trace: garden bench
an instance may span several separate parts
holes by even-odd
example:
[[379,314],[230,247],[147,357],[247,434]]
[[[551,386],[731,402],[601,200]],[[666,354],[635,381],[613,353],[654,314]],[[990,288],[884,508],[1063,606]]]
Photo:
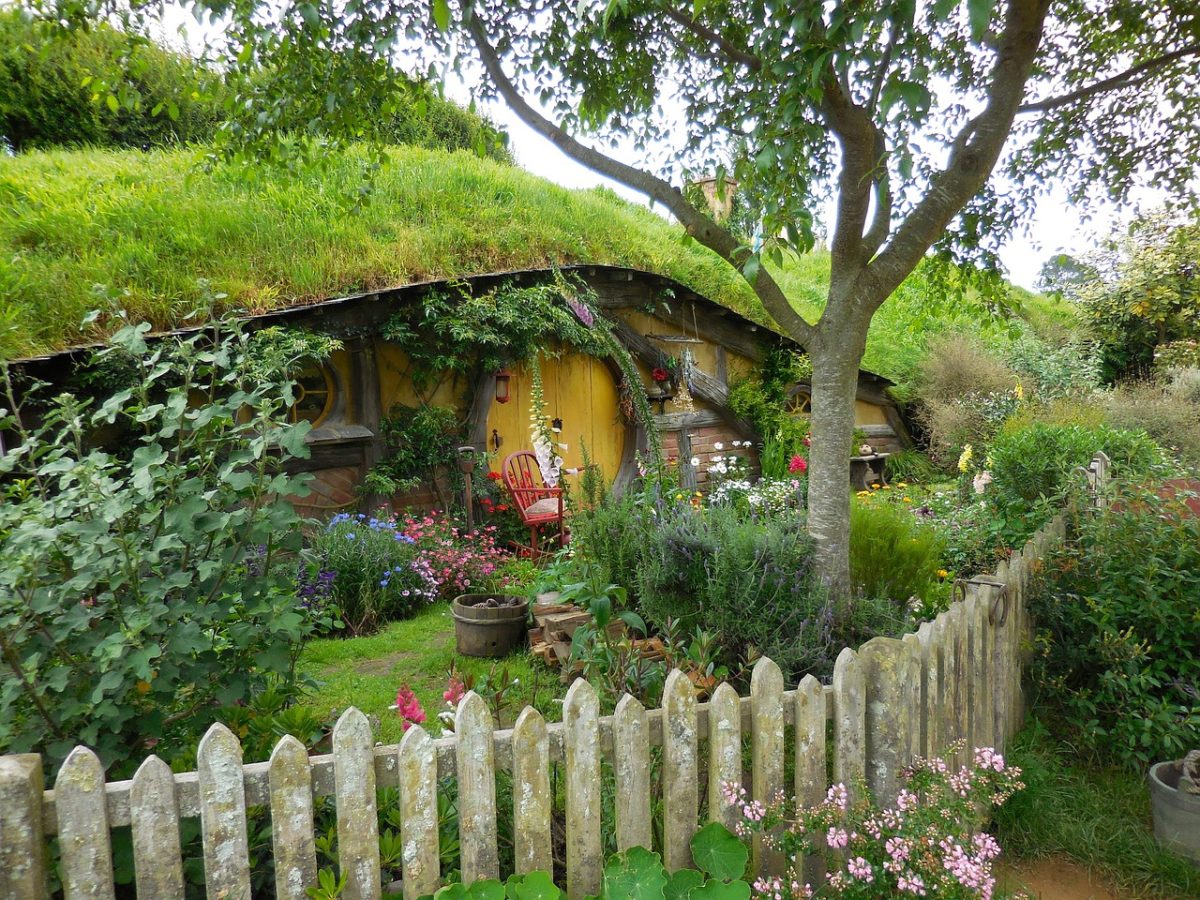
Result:
[[880,487],[886,486],[885,469],[886,460],[890,454],[886,453],[876,453],[869,455],[850,457],[850,479],[852,487],[856,490],[869,490],[871,484],[878,483]]

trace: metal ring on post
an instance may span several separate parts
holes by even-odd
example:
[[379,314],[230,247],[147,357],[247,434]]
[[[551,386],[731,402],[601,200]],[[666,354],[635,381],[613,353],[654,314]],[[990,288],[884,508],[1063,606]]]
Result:
[[[987,586],[996,590],[989,603],[988,623],[996,627],[1002,627],[1007,620],[1009,605],[1009,593],[1007,583],[1000,579],[990,576],[978,576],[969,579],[969,583]],[[999,615],[996,614],[999,607]]]

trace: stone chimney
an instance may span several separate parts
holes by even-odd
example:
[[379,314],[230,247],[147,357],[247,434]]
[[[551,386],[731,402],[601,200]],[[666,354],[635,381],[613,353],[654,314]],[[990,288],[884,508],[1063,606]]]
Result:
[[732,211],[733,198],[737,188],[737,182],[729,178],[724,179],[723,198],[718,190],[718,182],[715,176],[694,180],[692,184],[701,190],[715,220],[719,222],[728,218]]

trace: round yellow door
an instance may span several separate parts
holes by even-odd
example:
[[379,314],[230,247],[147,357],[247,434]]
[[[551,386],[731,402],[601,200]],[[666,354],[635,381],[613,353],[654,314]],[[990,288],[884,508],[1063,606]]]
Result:
[[[611,483],[616,476],[625,449],[626,427],[619,410],[619,392],[613,374],[604,362],[586,355],[572,353],[556,358],[542,358],[541,365],[547,425],[562,423],[556,439],[567,447],[559,450],[566,468],[582,466],[584,445],[592,462],[599,466],[606,482]],[[532,451],[531,421],[531,379],[527,366],[510,366],[509,403],[491,403],[487,425],[488,451],[496,453],[491,468],[498,471],[507,455],[522,450]],[[498,451],[493,441],[496,437],[500,439]]]

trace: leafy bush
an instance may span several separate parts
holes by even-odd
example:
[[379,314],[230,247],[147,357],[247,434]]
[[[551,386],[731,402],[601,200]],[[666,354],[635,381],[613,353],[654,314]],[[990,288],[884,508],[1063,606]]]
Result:
[[[294,578],[302,524],[287,497],[306,493],[304,480],[283,475],[282,464],[306,454],[307,423],[289,424],[288,409],[295,395],[287,374],[297,358],[264,343],[277,335],[222,334],[214,347],[207,336],[146,346],[147,324],[122,329],[102,358],[119,362],[128,386],[97,402],[60,394],[40,412],[40,425],[29,428],[26,413],[0,413],[0,427],[18,432],[21,442],[0,459],[6,494],[0,506],[0,632],[7,675],[0,679],[0,752],[41,751],[56,765],[76,743],[88,744],[118,771],[149,742],[189,743],[223,706],[247,702],[268,687],[287,692],[296,686],[295,663],[315,623],[297,604]],[[10,409],[20,410],[7,376]],[[193,395],[207,398],[202,406],[190,405]]]
[[1102,427],[1060,426],[1036,423],[1030,426],[1003,430],[989,448],[987,466],[993,476],[987,499],[999,522],[999,529],[1007,546],[1017,546],[1035,532],[1060,505],[1073,483],[1078,487],[1079,481],[1073,474],[1078,467],[1087,465],[1097,451],[1105,452],[1124,479],[1135,479],[1146,475],[1163,462],[1162,450],[1142,431],[1128,431]]
[[[631,898],[669,897],[684,900],[688,898],[749,898],[750,887],[743,879],[749,858],[748,848],[722,824],[713,822],[699,829],[693,836],[690,843],[695,868],[685,867],[671,873],[666,870],[659,854],[641,847],[633,847],[608,859],[603,870],[600,892],[594,900],[625,900]],[[542,900],[560,900],[566,896],[554,883],[549,872],[534,872],[523,875],[512,875],[504,884],[495,879],[477,881],[472,884],[451,883],[439,889],[429,900],[506,900],[526,900],[533,897]],[[332,872],[325,879],[332,884]]]
[[1200,592],[1200,519],[1185,506],[1185,498],[1165,499],[1155,494],[1129,492],[1100,517],[1082,521],[1078,541],[1068,544],[1048,564],[1042,588],[1030,598],[1037,631],[1033,677],[1040,691],[1092,751],[1140,770],[1153,762],[1180,757],[1194,746],[1200,723],[1200,620],[1195,608]]
[[1042,401],[1086,394],[1098,387],[1101,379],[1102,361],[1100,352],[1094,344],[1074,339],[1056,346],[1044,341],[1028,329],[1006,349],[1006,362],[1020,374],[1031,393]]
[[968,334],[954,333],[938,337],[930,342],[928,352],[919,365],[916,380],[916,399],[926,403],[941,401],[953,401],[969,394],[982,395],[1007,392],[1012,389],[1019,379],[1017,373],[1000,357]]
[[[218,79],[205,71],[193,61],[105,24],[56,36],[51,25],[33,19],[20,5],[0,12],[0,81],[6,88],[0,95],[0,146],[6,140],[17,151],[55,146],[97,145],[138,148],[209,139],[217,122],[220,97],[204,101],[193,96],[199,86],[205,91],[218,89]],[[112,90],[114,103],[105,102]]]
[[851,506],[850,569],[853,588],[859,596],[892,601],[900,610],[914,597],[930,602],[940,582],[945,541],[936,529],[924,524],[908,511],[864,497]]
[[386,441],[386,453],[369,472],[369,487],[377,493],[394,494],[412,490],[423,482],[432,483],[439,468],[459,479],[460,474],[454,464],[457,458],[457,449],[464,441],[464,426],[452,408],[424,404],[414,407],[396,404],[380,422],[380,429]]
[[350,635],[361,635],[374,630],[387,621],[409,617],[439,596],[439,585],[428,563],[420,557],[414,539],[395,527],[391,520],[342,513],[333,517],[326,527],[313,535],[308,552],[307,583],[319,583],[323,575],[331,581],[326,597]]

